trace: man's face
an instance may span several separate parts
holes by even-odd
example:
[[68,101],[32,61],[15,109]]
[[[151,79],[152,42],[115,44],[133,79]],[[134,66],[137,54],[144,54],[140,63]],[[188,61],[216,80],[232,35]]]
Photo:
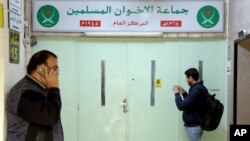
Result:
[[40,73],[39,73],[41,77],[38,78],[38,79],[42,84],[46,85],[46,79],[45,81],[46,74],[47,72],[47,76],[52,69],[54,73],[55,72],[57,71],[58,74],[59,72],[58,62],[57,59],[52,56],[49,56],[45,63],[46,67],[44,68],[46,68],[44,74],[44,75]]
[[58,63],[57,59],[51,56],[47,59],[46,64],[47,68],[48,66],[48,70],[49,72],[52,68],[54,71],[59,71]]
[[186,81],[189,86],[193,83],[192,82],[191,79],[193,78],[189,77],[186,76]]

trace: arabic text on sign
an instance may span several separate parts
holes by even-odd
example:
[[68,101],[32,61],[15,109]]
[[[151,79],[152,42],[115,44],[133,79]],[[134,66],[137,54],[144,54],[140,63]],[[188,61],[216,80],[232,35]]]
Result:
[[161,27],[181,27],[182,25],[182,21],[176,21],[170,20],[172,21],[161,21]]
[[[112,7],[111,6],[107,6],[103,9],[91,9],[88,5],[84,8],[86,9],[79,9],[69,8],[68,12],[67,10],[67,15],[73,16],[76,15],[93,14],[100,14],[102,15],[107,14],[111,14],[112,12],[115,16],[119,16],[123,15],[128,16],[135,14],[141,14],[146,13],[146,14],[155,12],[154,11],[154,7],[153,5],[145,6],[141,6],[143,7],[137,6],[137,8],[135,9],[129,9],[124,6],[123,6],[120,8],[113,8],[115,9],[114,12],[112,11]],[[179,9],[175,9],[172,5],[171,8],[162,8],[161,6],[157,6],[158,9],[156,13],[161,14],[183,14],[187,15],[189,11],[189,10],[183,8]]]
[[83,27],[100,27],[101,25],[101,21],[91,20],[81,20],[80,22],[80,26]]
[[148,21],[144,21],[142,22],[131,20],[133,21],[128,21],[122,20],[124,21],[117,21],[113,22],[113,26],[139,26],[139,27],[143,26],[147,26],[148,25]]

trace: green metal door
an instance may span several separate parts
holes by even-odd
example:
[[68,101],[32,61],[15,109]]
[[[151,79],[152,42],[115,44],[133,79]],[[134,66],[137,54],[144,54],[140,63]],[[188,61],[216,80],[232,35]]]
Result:
[[85,42],[78,41],[78,55],[77,59],[79,63],[78,64],[77,73],[79,74],[77,79],[79,87],[78,94],[79,92],[79,141],[126,141],[126,133],[127,129],[126,124],[126,118],[127,116],[125,112],[123,112],[123,100],[126,99],[126,66],[127,62],[126,57],[126,44],[118,42],[92,41],[83,41]]
[[[60,80],[62,95],[63,106],[62,113],[62,119],[65,136],[65,140],[85,141],[136,141],[140,140],[149,141],[179,140],[178,131],[179,133],[179,113],[176,109],[174,102],[174,96],[172,93],[172,85],[178,83],[179,79],[179,58],[178,53],[179,49],[178,45],[175,41],[163,42],[130,42],[95,40],[82,40],[78,41],[74,40],[66,41],[62,39],[55,41],[48,39],[38,38],[39,44],[32,50],[35,52],[39,50],[46,49],[53,51],[58,55],[60,70]],[[152,67],[154,66],[155,79],[159,79],[162,84],[158,87],[152,86]],[[154,89],[154,99],[152,96],[152,89]],[[155,104],[151,104],[153,98]]]
[[[179,118],[180,118],[178,110],[176,108],[174,101],[174,95],[172,92],[172,87],[174,84],[178,84],[179,78],[179,57],[178,50],[179,52],[178,42],[174,41],[164,42],[158,41],[152,42],[130,42],[128,45],[127,57],[128,63],[128,71],[127,80],[128,86],[127,90],[128,104],[128,135],[128,141],[175,141],[179,141]],[[159,84],[156,84],[158,80]]]
[[[225,86],[225,75],[226,71],[225,60],[225,42],[220,39],[215,40],[207,39],[201,39],[198,41],[194,39],[192,40],[182,40],[180,43],[180,83],[187,91],[189,87],[186,82],[186,78],[184,73],[188,68],[193,67],[199,69],[201,75],[200,76],[204,82],[204,84],[208,89],[211,94],[216,94],[216,98],[220,99],[223,104],[226,105],[224,102]],[[220,125],[216,130],[212,132],[208,132],[204,131],[204,133],[202,137],[202,141],[224,141],[226,137],[225,136],[225,127],[222,126],[226,124],[225,122],[226,112],[224,112],[221,120]],[[186,132],[181,124],[180,131],[180,137],[181,137],[180,141],[186,141],[187,139]]]
[[[179,112],[175,109],[174,96],[171,91],[173,85],[178,83],[179,77],[179,67],[178,44],[175,42],[164,43],[166,42],[148,42],[147,44],[140,42],[125,42],[86,41],[78,43],[78,58],[79,62],[78,66],[79,94],[79,139],[91,141],[93,140],[112,141],[136,141],[140,140],[149,141],[164,141],[167,139],[178,140],[179,122]],[[104,92],[105,98],[105,105],[102,105],[102,96]],[[157,88],[154,84],[157,79],[161,82]],[[105,78],[105,84],[103,87],[103,78]],[[151,77],[154,72],[155,78]],[[106,73],[102,73],[104,69]]]
[[78,94],[78,85],[76,81],[78,77],[76,69],[77,67],[77,62],[76,57],[77,53],[76,48],[76,41],[74,40],[57,39],[41,38],[35,38],[38,40],[38,44],[34,47],[32,48],[32,52],[36,52],[44,49],[49,50],[53,52],[57,55],[58,59],[59,69],[60,73],[59,77],[60,83],[60,88],[62,103],[61,120],[63,125],[64,133],[64,140],[67,141],[78,141],[78,116],[79,114],[77,108],[78,110],[78,99],[79,101]]
[[[37,38],[38,44],[31,50],[34,52],[44,49],[50,50],[54,52],[58,55],[60,70],[60,83],[63,106],[61,114],[65,137],[65,140],[80,141],[162,141],[170,140],[173,141],[186,141],[187,139],[183,124],[181,117],[182,112],[178,111],[175,105],[172,87],[175,83],[184,86],[187,90],[189,87],[185,81],[184,71],[190,67],[203,68],[203,79],[210,92],[214,92],[220,100],[224,100],[224,95],[225,64],[223,59],[225,55],[224,41],[220,40],[185,40],[181,41],[175,40],[134,40],[92,39],[83,39],[85,40],[58,38],[54,39],[44,38]],[[203,140],[207,141],[211,139],[221,141],[225,139],[225,131],[223,127],[225,124],[225,116],[222,117],[221,124],[216,132],[208,133],[204,132]]]

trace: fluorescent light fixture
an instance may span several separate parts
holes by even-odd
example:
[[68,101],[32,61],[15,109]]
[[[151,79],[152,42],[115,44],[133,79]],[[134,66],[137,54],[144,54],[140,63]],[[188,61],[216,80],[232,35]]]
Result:
[[161,32],[85,32],[84,34],[87,36],[101,36],[99,37],[108,36],[138,36],[138,37],[142,36],[146,37],[145,36],[151,37],[149,36],[163,36],[163,33]]

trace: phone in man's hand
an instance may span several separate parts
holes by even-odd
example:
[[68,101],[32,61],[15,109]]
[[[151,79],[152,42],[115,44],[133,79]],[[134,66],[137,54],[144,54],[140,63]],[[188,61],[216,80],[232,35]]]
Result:
[[44,77],[45,77],[46,71],[47,66],[45,64],[41,64],[37,69],[37,72]]

